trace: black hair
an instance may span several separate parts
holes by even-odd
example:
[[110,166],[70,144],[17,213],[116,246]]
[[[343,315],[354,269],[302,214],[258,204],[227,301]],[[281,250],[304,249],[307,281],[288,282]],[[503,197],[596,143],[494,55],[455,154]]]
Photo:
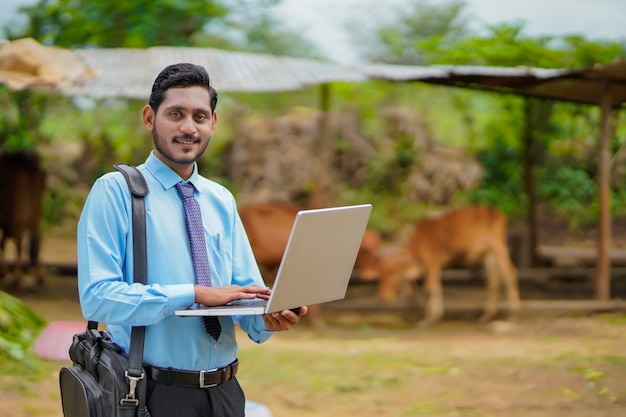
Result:
[[196,86],[204,87],[209,91],[211,103],[211,111],[215,111],[218,96],[216,90],[212,87],[209,75],[203,66],[187,63],[180,63],[167,66],[161,71],[153,83],[152,90],[149,101],[149,105],[153,110],[156,113],[164,98],[165,91],[171,88],[189,87]]

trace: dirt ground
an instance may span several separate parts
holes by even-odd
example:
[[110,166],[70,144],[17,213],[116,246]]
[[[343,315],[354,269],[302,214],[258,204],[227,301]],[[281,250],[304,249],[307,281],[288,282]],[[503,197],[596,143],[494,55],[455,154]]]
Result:
[[[560,313],[524,312],[516,322],[497,321],[487,325],[476,324],[474,313],[452,315],[443,322],[427,329],[419,329],[414,325],[420,313],[379,310],[367,313],[328,308],[323,311],[327,327],[316,329],[303,325],[275,336],[264,345],[255,345],[239,334],[241,367],[238,377],[250,400],[266,405],[273,417],[379,416],[514,417],[617,417],[626,415],[626,316],[619,314]],[[58,386],[58,371],[63,362],[45,361],[35,376],[27,379],[20,375],[0,375],[0,417],[62,416]],[[75,277],[52,274],[46,291],[21,294],[21,298],[48,320],[82,320],[77,300]],[[463,291],[450,289],[445,303],[450,306]]]

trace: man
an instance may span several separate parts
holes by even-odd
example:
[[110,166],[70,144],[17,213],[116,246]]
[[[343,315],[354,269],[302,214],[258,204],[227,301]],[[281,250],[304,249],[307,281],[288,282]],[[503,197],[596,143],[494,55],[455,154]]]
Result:
[[[131,199],[125,180],[119,172],[105,174],[95,182],[85,204],[78,226],[78,283],[81,306],[85,319],[106,323],[113,340],[128,353],[131,326],[146,326],[144,361],[148,370],[148,409],[152,417],[179,416],[225,416],[240,417],[244,416],[245,396],[234,375],[238,367],[235,322],[254,342],[263,343],[276,331],[287,330],[308,312],[305,306],[297,313],[286,311],[260,316],[220,317],[220,336],[211,336],[200,318],[182,318],[174,315],[174,311],[194,304],[219,305],[238,299],[268,298],[270,291],[264,284],[237,211],[234,197],[226,188],[199,175],[196,162],[204,152],[217,125],[217,92],[211,87],[209,76],[202,66],[183,63],[166,67],[155,80],[149,102],[142,111],[143,124],[152,134],[155,148],[144,163],[138,167],[146,179],[150,192],[145,198],[148,272],[147,285],[133,284],[133,271]],[[187,215],[180,184],[192,184],[191,191],[200,208],[204,239],[211,286],[198,285],[186,221]],[[200,387],[200,371],[215,370],[227,380],[209,388]]]

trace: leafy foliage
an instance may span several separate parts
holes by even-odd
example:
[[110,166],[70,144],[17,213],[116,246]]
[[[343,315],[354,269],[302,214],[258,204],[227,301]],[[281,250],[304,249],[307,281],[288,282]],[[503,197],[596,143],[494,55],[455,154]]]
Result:
[[48,139],[45,134],[41,131],[39,123],[42,114],[48,107],[53,100],[50,96],[46,94],[28,91],[18,92],[13,92],[4,87],[0,87],[0,148],[4,148],[13,150],[22,149],[31,149],[38,143],[45,143]]
[[39,0],[36,5],[21,8],[30,20],[28,26],[17,33],[11,33],[13,37],[31,36],[46,44],[68,47],[88,46],[107,47],[125,47],[144,48],[148,46],[161,45],[186,46],[189,38],[213,20],[223,18],[228,10],[218,1],[189,1],[181,2],[166,0],[139,0],[130,2],[123,0]]
[[[391,18],[377,21],[372,31],[370,25],[361,24],[376,35],[364,49],[364,57],[369,61],[401,64],[422,65],[442,64],[447,65],[477,65],[510,66],[523,65],[550,68],[578,68],[591,66],[599,62],[609,62],[620,56],[626,56],[626,41],[618,42],[588,40],[577,34],[558,36],[547,35],[534,37],[525,34],[525,23],[521,21],[504,22],[488,26],[479,34],[470,31],[468,27],[468,18],[465,13],[465,2],[454,0],[442,3],[428,2],[424,0],[412,0],[404,7],[394,9]],[[354,39],[362,39],[363,33],[355,28]]]
[[0,363],[6,366],[13,364],[29,364],[27,360],[31,353],[29,349],[39,331],[42,329],[45,323],[33,310],[18,299],[4,292],[0,291]]
[[227,16],[206,26],[203,31],[197,32],[189,39],[192,46],[217,48],[221,49],[265,53],[296,57],[321,58],[313,44],[299,33],[289,30],[283,22],[276,19],[268,11],[281,0],[265,0],[261,1],[239,0],[232,0],[228,3],[233,3]]
[[539,183],[539,194],[540,198],[551,206],[555,208],[554,210],[559,218],[567,219],[571,229],[576,229],[583,225],[591,223],[592,217],[589,212],[589,207],[596,198],[597,192],[596,184],[585,171],[566,165],[561,165],[551,172],[543,171]]
[[32,37],[45,44],[71,48],[87,47],[102,48],[124,47],[129,48],[145,48],[154,46],[209,47],[231,50],[243,50],[297,56],[315,56],[315,48],[299,33],[291,31],[270,15],[269,10],[280,0],[205,0],[201,1],[143,0],[130,1],[120,0],[39,0],[36,4],[19,8],[29,21],[25,27],[7,26],[4,31],[9,39]]
[[[462,1],[452,0],[441,6],[432,6],[421,0],[411,0],[400,6],[391,9],[391,17],[387,19],[379,19],[377,24],[362,22],[353,25],[355,44],[361,44],[362,53],[368,61],[395,64],[427,65],[430,59],[429,55],[424,53],[424,47],[427,43],[441,49],[447,49],[454,40],[469,33],[465,19],[462,14],[464,6]],[[368,40],[363,44],[362,39]]]
[[[538,195],[543,206],[551,207],[551,213],[569,220],[572,229],[587,223],[597,215],[595,175],[597,161],[595,157],[599,120],[597,109],[590,106],[575,106],[564,103],[544,103],[532,106],[532,112],[527,116],[519,98],[508,96],[495,97],[475,92],[469,97],[463,92],[448,88],[450,98],[447,109],[431,97],[424,99],[418,95],[414,96],[414,107],[429,106],[429,120],[440,133],[437,140],[449,143],[454,140],[441,126],[450,126],[453,120],[451,107],[461,115],[462,128],[455,130],[466,138],[465,146],[475,151],[485,170],[483,184],[471,195],[472,202],[496,205],[515,218],[525,212],[526,198],[522,181],[523,163],[520,146],[527,128],[534,139],[533,155],[537,166]],[[393,10],[390,19],[380,19],[369,25],[360,25],[375,35],[363,49],[366,60],[417,65],[445,65],[526,66],[550,68],[581,68],[612,61],[619,57],[626,57],[626,41],[590,40],[578,34],[559,36],[530,36],[525,33],[525,24],[521,21],[504,22],[486,27],[479,33],[469,31],[464,1],[432,2],[414,0],[405,7]],[[553,144],[566,140],[587,145],[590,137],[592,152],[584,152],[579,159],[559,152]],[[612,150],[617,154],[623,146],[619,131]],[[373,170],[379,180],[386,181],[383,170]],[[620,197],[619,188],[615,188],[614,204],[619,205]],[[355,39],[363,39],[363,33],[355,30]]]
[[521,217],[525,201],[525,196],[520,172],[521,158],[519,150],[509,146],[503,141],[497,141],[488,148],[479,151],[475,154],[485,170],[482,185],[473,194],[472,199],[474,203],[494,206],[500,208],[511,217]]

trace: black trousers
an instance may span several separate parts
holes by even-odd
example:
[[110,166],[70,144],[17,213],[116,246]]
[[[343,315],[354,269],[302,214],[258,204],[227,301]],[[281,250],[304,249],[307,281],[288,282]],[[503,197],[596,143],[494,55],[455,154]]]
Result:
[[166,384],[149,380],[147,388],[147,406],[151,417],[244,417],[245,411],[245,395],[236,378],[234,378],[217,386],[203,389],[186,387]]

